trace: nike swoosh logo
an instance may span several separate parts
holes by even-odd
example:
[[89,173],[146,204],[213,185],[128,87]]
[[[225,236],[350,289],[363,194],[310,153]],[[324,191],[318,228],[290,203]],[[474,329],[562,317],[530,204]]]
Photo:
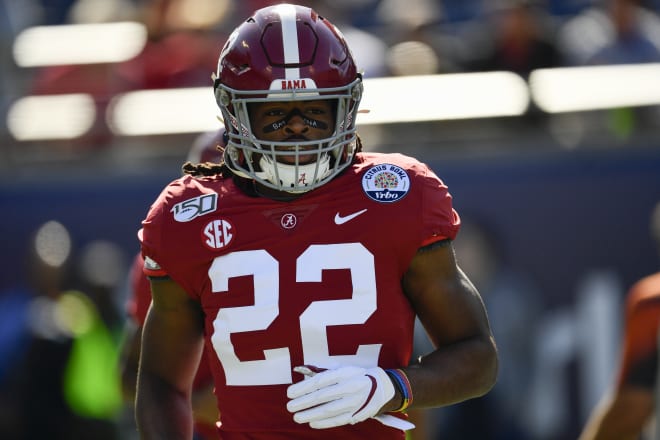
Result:
[[340,225],[345,223],[353,219],[367,211],[366,207],[365,209],[356,212],[352,214],[346,216],[342,216],[341,217],[339,213],[336,213],[334,220],[337,225]]

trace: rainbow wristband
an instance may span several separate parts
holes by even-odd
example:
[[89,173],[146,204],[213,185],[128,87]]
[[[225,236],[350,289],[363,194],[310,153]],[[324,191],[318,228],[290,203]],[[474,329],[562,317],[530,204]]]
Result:
[[413,399],[412,389],[409,381],[407,376],[403,370],[399,369],[385,369],[386,373],[392,378],[393,382],[402,395],[402,403],[400,407],[393,412],[401,412],[405,410],[412,405]]

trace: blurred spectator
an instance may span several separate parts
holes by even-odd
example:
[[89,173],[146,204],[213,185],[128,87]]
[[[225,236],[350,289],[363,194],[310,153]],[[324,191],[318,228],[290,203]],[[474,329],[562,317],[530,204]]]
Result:
[[86,294],[70,288],[78,286],[72,266],[72,241],[67,229],[60,222],[48,221],[36,231],[30,243],[25,286],[1,296],[1,301],[10,307],[1,307],[3,331],[2,345],[4,374],[0,379],[0,437],[27,440],[45,438],[71,440],[88,438],[91,432],[96,439],[114,440],[116,436],[114,417],[119,407],[119,389],[116,371],[112,366],[116,351],[116,343],[102,319],[97,305]]
[[[611,65],[660,62],[660,17],[655,13],[643,7],[639,0],[604,0],[597,5],[583,10],[580,14],[568,20],[558,31],[558,44],[568,65]],[[602,126],[617,139],[627,141],[636,133],[646,128],[655,129],[659,107],[643,107],[610,109],[593,115],[578,113],[572,116],[572,120],[580,120],[587,124],[597,124],[598,129],[602,130]],[[598,118],[589,120],[589,116],[603,117],[602,121]]]
[[475,20],[482,14],[484,5],[486,2],[483,0],[442,0],[441,2],[445,17],[445,20],[449,22],[463,22]]
[[125,255],[118,245],[112,242],[98,239],[87,243],[80,251],[77,267],[78,277],[81,281],[80,287],[85,293],[96,305],[105,324],[114,332],[123,324],[123,318],[120,313],[120,305],[117,299],[117,293],[127,268]]
[[456,72],[458,68],[455,60],[457,52],[463,51],[462,40],[446,31],[440,24],[445,18],[444,4],[427,0],[414,0],[406,4],[406,8],[401,8],[400,3],[393,0],[384,0],[379,5],[376,13],[387,30],[387,37],[386,42],[389,46],[386,59],[389,74],[394,76],[421,75]]
[[121,405],[119,374],[117,367],[120,330],[123,323],[116,300],[119,285],[126,270],[124,254],[116,244],[103,240],[93,240],[80,249],[76,267],[76,288],[81,290],[70,290],[64,293],[63,298],[71,320],[77,320],[72,349],[67,365],[64,381],[64,391],[69,405],[77,415],[84,419],[80,429],[76,434],[82,436],[98,431],[104,432],[109,439],[117,436],[117,418]]
[[535,4],[530,0],[504,0],[493,3],[490,10],[485,11],[485,16],[488,21],[487,29],[476,41],[480,47],[476,48],[473,52],[477,55],[474,59],[466,63],[467,70],[476,71],[490,71],[501,70],[515,72],[526,78],[535,69],[561,66],[563,62],[558,49],[555,44],[549,16],[546,10]]
[[430,0],[411,0],[407,1],[404,8],[398,0],[382,0],[379,4],[376,12],[382,22],[387,24],[394,29],[412,30],[417,29],[427,24],[437,22],[443,13],[442,5],[438,2]]
[[[654,399],[658,368],[658,332],[660,328],[660,271],[640,279],[629,290],[626,297],[625,324],[618,371],[611,389],[607,391],[590,416],[579,439],[583,440],[636,439],[648,429],[654,413]],[[658,253],[660,257],[660,203],[657,203],[651,217],[651,234],[658,247]]]
[[549,13],[555,16],[566,17],[578,14],[582,10],[590,6],[594,3],[594,0],[545,0],[546,6]]
[[146,26],[148,37],[146,45],[138,56],[117,66],[116,71],[118,86],[121,90],[150,89],[203,86],[208,86],[211,82],[211,74],[215,69],[221,44],[227,36],[219,30],[220,23],[231,13],[233,3],[229,0],[143,0],[139,16]]
[[568,20],[559,30],[558,42],[568,64],[577,65],[597,65],[660,62],[660,19],[657,14],[643,7],[638,0],[605,0],[603,4],[586,9],[576,16]]
[[[105,111],[110,100],[116,91],[113,79],[114,64],[108,63],[92,64],[51,65],[37,68],[29,72],[32,81],[27,85],[26,95],[51,95],[81,93],[90,95],[94,101],[96,115],[94,123],[83,138],[60,142],[62,147],[67,147],[72,149],[98,147],[106,146],[112,139],[112,134],[105,122]],[[77,0],[71,4],[70,8],[65,9],[66,19],[61,24],[99,23],[134,19],[136,11],[129,0],[108,0],[101,9],[94,7],[93,0]]]
[[657,12],[660,12],[660,0],[641,0],[641,4],[646,7],[650,10]]
[[[3,374],[0,378],[0,438],[38,439],[45,434],[54,439],[65,439],[69,437],[73,414],[66,404],[61,389],[65,363],[71,348],[72,338],[59,327],[55,319],[55,305],[69,279],[71,244],[69,233],[60,223],[52,221],[44,224],[36,231],[29,244],[28,255],[25,265],[25,284],[2,293],[0,311],[2,327],[1,358]],[[33,417],[38,417],[39,423],[34,423]]]
[[93,127],[81,138],[63,142],[64,146],[75,148],[105,147],[113,141],[113,135],[106,123],[106,110],[111,98],[120,93],[133,90],[207,86],[211,83],[211,74],[214,70],[221,44],[226,36],[221,30],[221,24],[232,10],[233,4],[230,0],[142,0],[135,4],[129,0],[77,0],[68,13],[68,23],[103,23],[127,20],[141,22],[146,26],[147,40],[141,51],[132,59],[118,63],[107,63],[47,66],[36,70],[27,94],[42,95],[84,93],[92,96],[95,104],[96,116]]
[[68,22],[68,14],[70,10],[76,2],[76,0],[40,0],[36,3],[39,3],[40,14],[42,17],[42,24],[47,25],[53,25],[64,24]]
[[431,46],[425,42],[409,40],[398,43],[394,45],[388,50],[387,59],[387,63],[390,74],[395,76],[416,75],[427,75],[439,73],[440,67],[440,59]]
[[386,60],[387,47],[385,43],[381,38],[374,34],[336,20],[334,21],[342,26],[344,37],[352,49],[354,57],[358,66],[363,72],[364,78],[376,77],[380,77],[384,76],[388,73],[385,58]]

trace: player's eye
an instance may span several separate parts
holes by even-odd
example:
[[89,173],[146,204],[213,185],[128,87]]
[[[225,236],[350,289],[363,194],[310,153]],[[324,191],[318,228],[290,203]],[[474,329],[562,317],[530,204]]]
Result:
[[284,116],[285,112],[281,109],[277,108],[273,109],[266,110],[264,113],[264,116],[269,117],[271,117]]
[[313,115],[322,115],[327,113],[325,109],[321,108],[313,107],[315,108],[310,108],[306,109],[305,113]]

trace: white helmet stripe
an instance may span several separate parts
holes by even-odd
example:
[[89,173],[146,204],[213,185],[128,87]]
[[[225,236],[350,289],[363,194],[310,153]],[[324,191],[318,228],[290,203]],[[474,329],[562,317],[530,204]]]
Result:
[[[296,21],[296,10],[294,6],[289,4],[281,4],[276,6],[276,13],[280,16],[282,27],[282,32],[284,55],[284,61],[288,64],[298,64],[300,58],[299,54],[298,39]],[[300,68],[285,68],[285,77],[288,79],[300,79]]]

